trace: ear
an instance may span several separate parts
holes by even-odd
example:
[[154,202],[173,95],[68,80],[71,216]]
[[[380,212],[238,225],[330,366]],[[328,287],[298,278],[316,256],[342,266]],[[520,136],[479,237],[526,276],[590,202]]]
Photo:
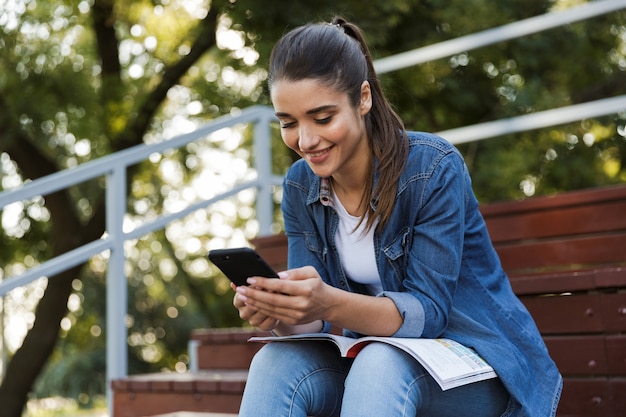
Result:
[[359,107],[359,111],[362,116],[366,114],[371,110],[372,106],[372,96],[370,83],[366,79],[361,85],[361,97]]

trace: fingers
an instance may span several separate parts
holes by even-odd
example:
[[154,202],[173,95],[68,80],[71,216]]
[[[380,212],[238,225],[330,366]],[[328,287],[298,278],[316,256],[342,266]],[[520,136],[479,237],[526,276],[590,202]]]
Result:
[[251,325],[260,329],[268,331],[273,329],[277,326],[279,321],[274,318],[250,309],[240,310],[240,317]]
[[241,318],[247,321],[252,325],[265,330],[273,330],[281,322],[291,325],[295,325],[321,318],[324,303],[319,299],[324,297],[324,284],[314,267],[303,267],[278,273],[281,279],[257,277],[251,277],[247,279],[248,286],[240,286],[230,285],[236,293],[232,303],[239,311]]
[[274,329],[278,324],[278,320],[263,313],[258,311],[254,308],[247,305],[246,302],[246,297],[242,296],[238,293],[235,293],[233,300],[233,305],[238,309],[240,318],[250,323],[251,325],[263,330],[269,331]]
[[247,309],[263,316],[271,317],[281,322],[292,325],[308,322],[312,320],[311,311],[310,302],[310,297],[282,294],[284,293],[272,292],[255,288],[249,287],[239,287],[237,290],[238,298],[245,303]]
[[312,278],[320,278],[320,277],[316,269],[311,266],[304,266],[304,267],[292,269],[287,271],[280,272],[279,277],[284,280],[289,280],[293,281],[300,280],[304,280]]
[[246,282],[250,285],[246,287],[238,287],[243,289],[252,288],[264,291],[268,293],[277,293],[285,295],[305,295],[306,292],[309,292],[308,285],[302,281],[312,280],[322,280],[312,267],[305,267],[310,271],[292,270],[279,273],[280,279],[257,277],[250,277]]

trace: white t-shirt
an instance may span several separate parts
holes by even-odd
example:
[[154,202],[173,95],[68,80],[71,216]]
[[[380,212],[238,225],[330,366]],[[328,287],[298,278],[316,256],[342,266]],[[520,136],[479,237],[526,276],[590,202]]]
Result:
[[332,195],[334,206],[338,214],[339,220],[338,228],[335,239],[341,262],[345,272],[352,281],[365,285],[368,291],[372,295],[376,295],[382,292],[382,286],[377,267],[373,241],[375,225],[371,228],[369,232],[365,233],[365,221],[355,230],[360,218],[349,214],[334,193]]

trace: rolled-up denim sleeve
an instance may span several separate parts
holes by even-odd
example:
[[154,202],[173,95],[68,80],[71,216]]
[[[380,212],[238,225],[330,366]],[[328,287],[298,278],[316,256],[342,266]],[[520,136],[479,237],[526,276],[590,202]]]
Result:
[[420,337],[423,333],[425,321],[425,314],[424,309],[420,301],[415,297],[409,293],[403,292],[395,292],[385,291],[377,295],[390,298],[395,304],[404,322],[392,337],[411,337],[413,338]]

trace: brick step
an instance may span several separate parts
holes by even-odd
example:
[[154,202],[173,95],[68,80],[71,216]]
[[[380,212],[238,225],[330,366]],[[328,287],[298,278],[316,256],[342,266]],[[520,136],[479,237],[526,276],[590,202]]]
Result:
[[196,412],[238,413],[240,403],[247,376],[247,370],[226,369],[180,373],[160,373],[136,375],[113,381],[111,385],[113,393],[113,417],[142,417],[183,411]]
[[200,370],[223,369],[247,369],[255,353],[261,348],[262,344],[246,342],[250,337],[257,336],[266,336],[271,333],[251,329],[233,328],[227,328],[225,329],[199,329],[192,332],[190,339],[190,349],[191,362],[190,366],[192,371]]
[[226,329],[203,329],[194,331],[190,338],[191,371],[183,373],[169,372],[134,375],[112,381],[111,385],[113,396],[113,417],[143,417],[176,412],[204,412],[237,413],[247,376],[247,370],[254,355],[261,347],[261,343],[251,343],[246,340],[253,336],[269,335],[268,332],[237,328]]
[[[141,417],[156,416],[165,413],[173,413],[167,417],[192,417],[183,413],[198,413],[198,417],[208,412],[219,413],[237,413],[247,376],[247,370],[255,353],[261,348],[262,344],[246,342],[252,336],[266,336],[270,333],[252,329],[230,328],[227,329],[200,329],[192,332],[189,343],[190,372],[182,373],[160,373],[136,375],[112,381],[113,405],[113,417]],[[286,261],[286,240],[283,235],[256,239],[252,242],[272,264],[277,269],[284,269]]]
[[177,412],[165,414],[161,414],[157,416],[151,416],[154,417],[237,417],[237,414],[227,413],[195,412],[191,412],[183,411],[181,412]]

